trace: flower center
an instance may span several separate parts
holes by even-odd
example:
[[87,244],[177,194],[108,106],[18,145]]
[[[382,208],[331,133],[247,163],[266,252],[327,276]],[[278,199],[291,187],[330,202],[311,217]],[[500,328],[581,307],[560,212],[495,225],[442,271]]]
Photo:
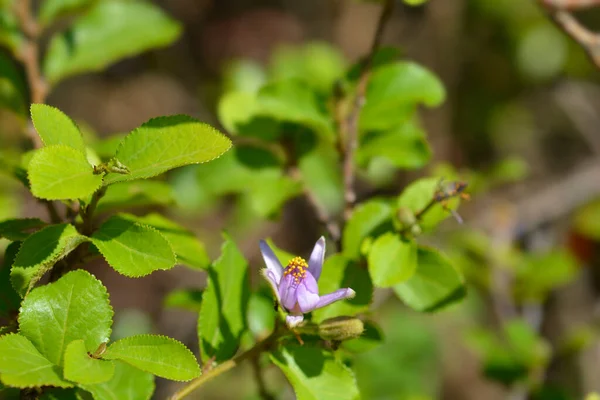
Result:
[[299,257],[294,257],[288,264],[284,271],[284,276],[291,275],[293,276],[295,284],[299,284],[300,280],[305,278],[307,269],[308,267],[307,263],[303,258]]

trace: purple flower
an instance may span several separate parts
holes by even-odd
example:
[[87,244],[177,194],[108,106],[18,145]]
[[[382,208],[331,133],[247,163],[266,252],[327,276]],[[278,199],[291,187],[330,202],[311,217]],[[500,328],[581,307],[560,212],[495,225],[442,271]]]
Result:
[[291,328],[298,326],[303,320],[303,314],[328,305],[336,301],[355,297],[355,291],[350,288],[340,289],[332,293],[321,296],[319,295],[317,282],[320,276],[323,264],[325,252],[325,240],[322,236],[316,243],[308,262],[299,257],[292,258],[284,269],[273,252],[265,241],[260,240],[260,248],[267,268],[260,270],[271,286],[280,305],[290,314],[286,316],[286,324]]

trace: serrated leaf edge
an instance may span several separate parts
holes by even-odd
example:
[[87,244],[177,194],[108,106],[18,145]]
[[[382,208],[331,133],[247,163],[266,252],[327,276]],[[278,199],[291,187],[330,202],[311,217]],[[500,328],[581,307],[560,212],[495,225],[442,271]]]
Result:
[[[61,110],[56,107],[41,103],[32,103],[30,106],[30,112],[32,123],[35,129],[43,144],[47,146],[42,135],[39,134],[39,131],[35,123],[35,119],[33,117],[33,110],[34,106],[41,106],[41,108],[48,108],[57,111],[66,117],[69,121],[75,128],[79,134],[80,139],[81,138],[83,145],[85,149],[85,145],[81,131],[75,121],[71,118],[65,113]],[[71,146],[67,146],[72,148],[85,154],[82,150]]]

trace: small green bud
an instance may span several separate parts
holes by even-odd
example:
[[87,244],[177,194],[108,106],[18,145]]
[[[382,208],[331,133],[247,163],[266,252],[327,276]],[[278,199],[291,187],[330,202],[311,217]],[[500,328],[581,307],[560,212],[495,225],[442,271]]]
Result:
[[115,158],[112,159],[108,161],[108,171],[111,172],[121,174],[128,174],[131,172],[130,171],[127,166],[126,166],[120,162],[120,161]]
[[352,317],[343,316],[325,320],[319,325],[318,330],[319,335],[322,339],[336,341],[340,341],[352,339],[360,336],[364,330],[364,323],[360,319]]
[[398,219],[401,223],[402,225],[407,226],[411,226],[417,223],[417,220],[414,213],[409,209],[405,207],[399,207],[397,215],[398,215]]
[[411,234],[414,236],[419,236],[422,232],[422,231],[421,227],[417,224],[416,224],[411,227]]

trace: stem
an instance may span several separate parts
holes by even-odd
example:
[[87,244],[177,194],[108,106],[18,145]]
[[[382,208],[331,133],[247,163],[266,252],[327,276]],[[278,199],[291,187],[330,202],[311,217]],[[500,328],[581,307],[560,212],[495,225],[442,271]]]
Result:
[[54,202],[52,201],[46,200],[42,200],[47,209],[48,213],[50,217],[51,223],[56,224],[56,223],[60,223],[62,220],[57,210]]
[[281,331],[275,329],[269,336],[247,351],[235,357],[220,364],[189,383],[181,389],[168,398],[168,400],[178,400],[182,399],[190,394],[212,379],[238,366],[244,360],[256,358],[264,351],[270,348],[281,335]]
[[94,213],[99,201],[105,194],[107,189],[106,187],[103,187],[94,193],[90,202],[86,207],[81,209],[81,215],[83,220],[82,229],[82,234],[89,237],[93,232],[93,219]]
[[343,157],[344,196],[345,202],[344,215],[344,219],[348,220],[352,212],[356,199],[356,195],[354,187],[355,179],[355,155],[358,139],[358,120],[365,101],[366,90],[370,74],[374,56],[379,48],[381,43],[385,27],[393,12],[394,0],[386,0],[379,18],[376,31],[370,51],[368,55],[362,64],[357,87],[352,106],[346,118],[342,120],[340,128],[340,137],[345,143]]

